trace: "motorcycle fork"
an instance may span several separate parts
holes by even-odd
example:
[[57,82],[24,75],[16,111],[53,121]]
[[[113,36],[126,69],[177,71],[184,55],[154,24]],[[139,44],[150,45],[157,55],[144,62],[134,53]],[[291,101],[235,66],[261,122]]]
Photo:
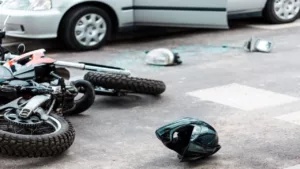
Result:
[[99,65],[88,63],[82,62],[78,63],[63,61],[56,61],[54,64],[58,66],[62,66],[79,69],[84,70],[93,71],[97,72],[110,73],[124,75],[128,76],[131,75],[131,72],[128,70],[123,69],[115,67],[109,66]]

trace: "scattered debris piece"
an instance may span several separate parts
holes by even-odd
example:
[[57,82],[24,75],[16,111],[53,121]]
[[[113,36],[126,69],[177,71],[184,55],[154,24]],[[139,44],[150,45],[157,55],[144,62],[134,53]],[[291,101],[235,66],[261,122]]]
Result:
[[178,153],[178,157],[181,162],[186,161],[196,160],[213,155],[222,148],[219,144],[219,140],[218,135],[215,129],[210,125],[198,119],[187,117],[180,120],[175,121],[161,127],[155,131],[157,138],[168,148]]
[[[182,61],[178,53],[172,51],[172,50],[165,48],[158,48],[150,51],[146,51],[146,58],[145,60],[147,64],[161,66],[166,66],[177,65],[182,64]],[[250,52],[259,52],[270,53],[273,48],[273,43],[267,40],[266,40],[259,38],[252,37],[247,41],[245,42],[243,46],[235,46],[223,45],[218,47],[220,48],[224,48],[239,49],[244,50]]]
[[153,65],[164,66],[177,65],[182,64],[182,62],[178,53],[175,53],[170,50],[166,48],[158,48],[150,51],[146,51],[146,63],[149,64]]
[[273,47],[273,46],[272,42],[262,39],[253,37],[251,39],[246,42],[245,41],[244,48],[245,50],[251,52],[263,52],[267,53],[271,52],[271,51]]

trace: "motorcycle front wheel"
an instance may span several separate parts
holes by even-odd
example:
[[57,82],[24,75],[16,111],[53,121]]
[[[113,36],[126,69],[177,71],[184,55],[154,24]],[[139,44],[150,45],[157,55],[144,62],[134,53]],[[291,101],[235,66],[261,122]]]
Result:
[[[54,114],[50,114],[48,120],[38,125],[34,126],[27,125],[14,122],[14,116],[10,116],[11,120],[7,120],[7,118],[3,115],[0,116],[0,150],[1,154],[10,156],[23,157],[29,157],[31,158],[56,156],[66,151],[73,144],[75,137],[75,131],[72,125],[68,120],[61,116]],[[35,121],[32,120],[31,123]]]
[[143,78],[131,77],[123,75],[113,74],[109,74],[94,72],[89,72],[85,74],[84,79],[92,83],[94,86],[108,89],[112,89],[130,92],[143,94],[158,95],[162,94],[166,89],[166,84],[162,81]]
[[71,83],[79,90],[79,93],[77,94],[82,95],[80,94],[84,95],[78,98],[80,99],[75,99],[74,102],[75,106],[71,109],[64,112],[64,114],[69,115],[76,115],[84,112],[90,108],[93,104],[95,100],[95,93],[93,85],[89,82],[85,80],[77,80]]

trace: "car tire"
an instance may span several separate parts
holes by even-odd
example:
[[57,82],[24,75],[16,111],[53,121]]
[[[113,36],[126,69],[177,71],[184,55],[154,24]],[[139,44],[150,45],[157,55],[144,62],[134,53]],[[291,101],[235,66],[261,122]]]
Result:
[[[65,18],[62,22],[60,33],[60,37],[63,41],[67,47],[73,50],[80,51],[99,49],[103,45],[104,45],[110,35],[112,31],[112,26],[110,18],[106,12],[102,9],[97,7],[89,6],[81,6],[83,7],[76,8],[69,12],[68,13]],[[91,15],[95,17],[93,18],[100,19],[96,22],[93,22]],[[95,24],[101,19],[102,19],[103,23],[99,25]],[[78,28],[80,21],[82,24],[79,30],[77,31],[74,30]],[[84,42],[77,39],[85,40],[86,44],[83,44]],[[87,42],[89,38],[91,41],[89,45]],[[83,23],[84,17],[87,19]],[[99,27],[103,27],[100,31]],[[98,33],[103,30],[103,33]],[[98,42],[96,40],[98,36]],[[90,21],[92,23],[87,23]]]
[[[283,6],[287,4],[279,5],[275,10],[275,6],[277,2],[278,4],[277,0],[268,0],[265,7],[263,11],[263,15],[264,17],[269,23],[274,24],[278,24],[289,23],[293,22],[298,19],[300,11],[300,3],[298,4],[294,3],[290,4],[289,8],[285,8],[287,7]],[[278,11],[276,13],[277,8],[279,10],[280,9],[284,11],[289,11],[286,9],[292,9],[296,12],[295,13],[288,16],[287,17],[281,16],[282,12]],[[283,3],[287,3],[289,2],[285,2]]]

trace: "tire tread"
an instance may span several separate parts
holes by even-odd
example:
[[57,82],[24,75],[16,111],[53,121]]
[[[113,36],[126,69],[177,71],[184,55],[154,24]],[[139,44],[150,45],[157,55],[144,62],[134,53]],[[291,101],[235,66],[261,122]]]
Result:
[[[22,135],[13,136],[5,132],[0,131],[0,150],[1,154],[10,156],[35,158],[40,157],[49,157],[57,155],[62,153],[68,149],[73,143],[75,138],[75,131],[72,125],[68,120],[64,118],[64,120],[68,123],[68,127],[67,131],[57,135],[42,136],[42,137],[38,136],[34,136],[30,137]],[[63,118],[62,116],[58,118]]]
[[124,75],[106,74],[95,72],[89,72],[85,74],[84,79],[85,80],[90,81],[93,85],[98,86],[109,89],[126,90],[132,91],[136,93],[149,94],[154,95],[158,95],[162,93],[166,90],[166,86],[163,81],[148,79],[144,78],[130,77]]

